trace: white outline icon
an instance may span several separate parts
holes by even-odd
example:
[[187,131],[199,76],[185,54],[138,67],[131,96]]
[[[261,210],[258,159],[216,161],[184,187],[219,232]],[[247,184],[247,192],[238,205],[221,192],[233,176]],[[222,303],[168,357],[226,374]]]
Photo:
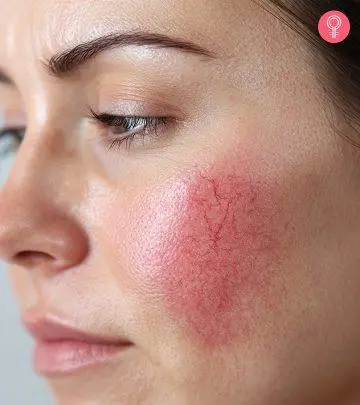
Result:
[[[342,25],[342,21],[340,17],[336,15],[330,15],[327,19],[327,27],[330,28],[331,32],[331,36],[334,40],[336,38],[338,34],[338,30],[341,26]],[[336,21],[336,25],[332,25],[331,23],[334,19]]]

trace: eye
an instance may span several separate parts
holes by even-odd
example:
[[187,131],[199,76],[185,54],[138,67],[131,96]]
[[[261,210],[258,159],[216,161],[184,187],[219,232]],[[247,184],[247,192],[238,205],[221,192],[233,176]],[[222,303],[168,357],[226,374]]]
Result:
[[126,149],[130,149],[134,141],[142,141],[144,147],[145,138],[153,138],[157,137],[163,133],[175,119],[171,117],[151,116],[127,116],[113,115],[105,113],[97,113],[92,110],[90,118],[94,120],[106,132],[104,141],[108,149],[110,149],[124,145]]
[[15,151],[19,146],[23,140],[25,134],[26,128],[24,127],[11,127],[0,130],[0,157],[5,157],[10,153]]

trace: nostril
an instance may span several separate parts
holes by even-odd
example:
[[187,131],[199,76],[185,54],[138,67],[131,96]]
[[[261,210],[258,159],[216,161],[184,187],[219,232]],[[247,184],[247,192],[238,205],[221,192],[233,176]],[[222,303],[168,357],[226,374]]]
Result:
[[52,261],[54,261],[54,258],[50,255],[43,252],[37,251],[22,251],[17,253],[14,259],[15,263],[22,266],[30,269],[36,267],[40,267],[40,265],[43,265]]

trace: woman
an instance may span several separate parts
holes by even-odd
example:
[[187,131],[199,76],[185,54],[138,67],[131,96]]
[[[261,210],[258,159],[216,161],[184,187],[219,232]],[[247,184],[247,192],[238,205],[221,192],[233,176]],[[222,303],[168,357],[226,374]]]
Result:
[[[104,1],[13,0],[1,0],[0,63],[2,73],[1,104],[3,113],[2,138],[23,140],[6,183],[0,191],[0,257],[10,265],[10,273],[25,327],[35,339],[34,368],[50,384],[58,405],[106,404],[187,405],[349,405],[360,404],[360,182],[360,112],[359,5],[357,1],[229,1]],[[339,44],[326,43],[317,33],[317,23],[324,12],[341,9],[351,21],[351,34]]]

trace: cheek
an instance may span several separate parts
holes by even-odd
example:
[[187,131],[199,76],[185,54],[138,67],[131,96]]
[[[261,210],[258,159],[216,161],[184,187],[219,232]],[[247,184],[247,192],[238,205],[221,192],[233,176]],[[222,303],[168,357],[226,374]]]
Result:
[[166,185],[143,205],[132,238],[132,267],[137,285],[149,292],[159,295],[167,311],[179,325],[185,328],[187,336],[191,335],[203,345],[210,347],[222,345],[232,341],[238,333],[247,334],[249,321],[258,303],[272,306],[271,282],[280,256],[279,209],[266,182],[245,175],[229,174],[223,171],[217,173],[213,171],[198,172],[185,179],[178,180]]

